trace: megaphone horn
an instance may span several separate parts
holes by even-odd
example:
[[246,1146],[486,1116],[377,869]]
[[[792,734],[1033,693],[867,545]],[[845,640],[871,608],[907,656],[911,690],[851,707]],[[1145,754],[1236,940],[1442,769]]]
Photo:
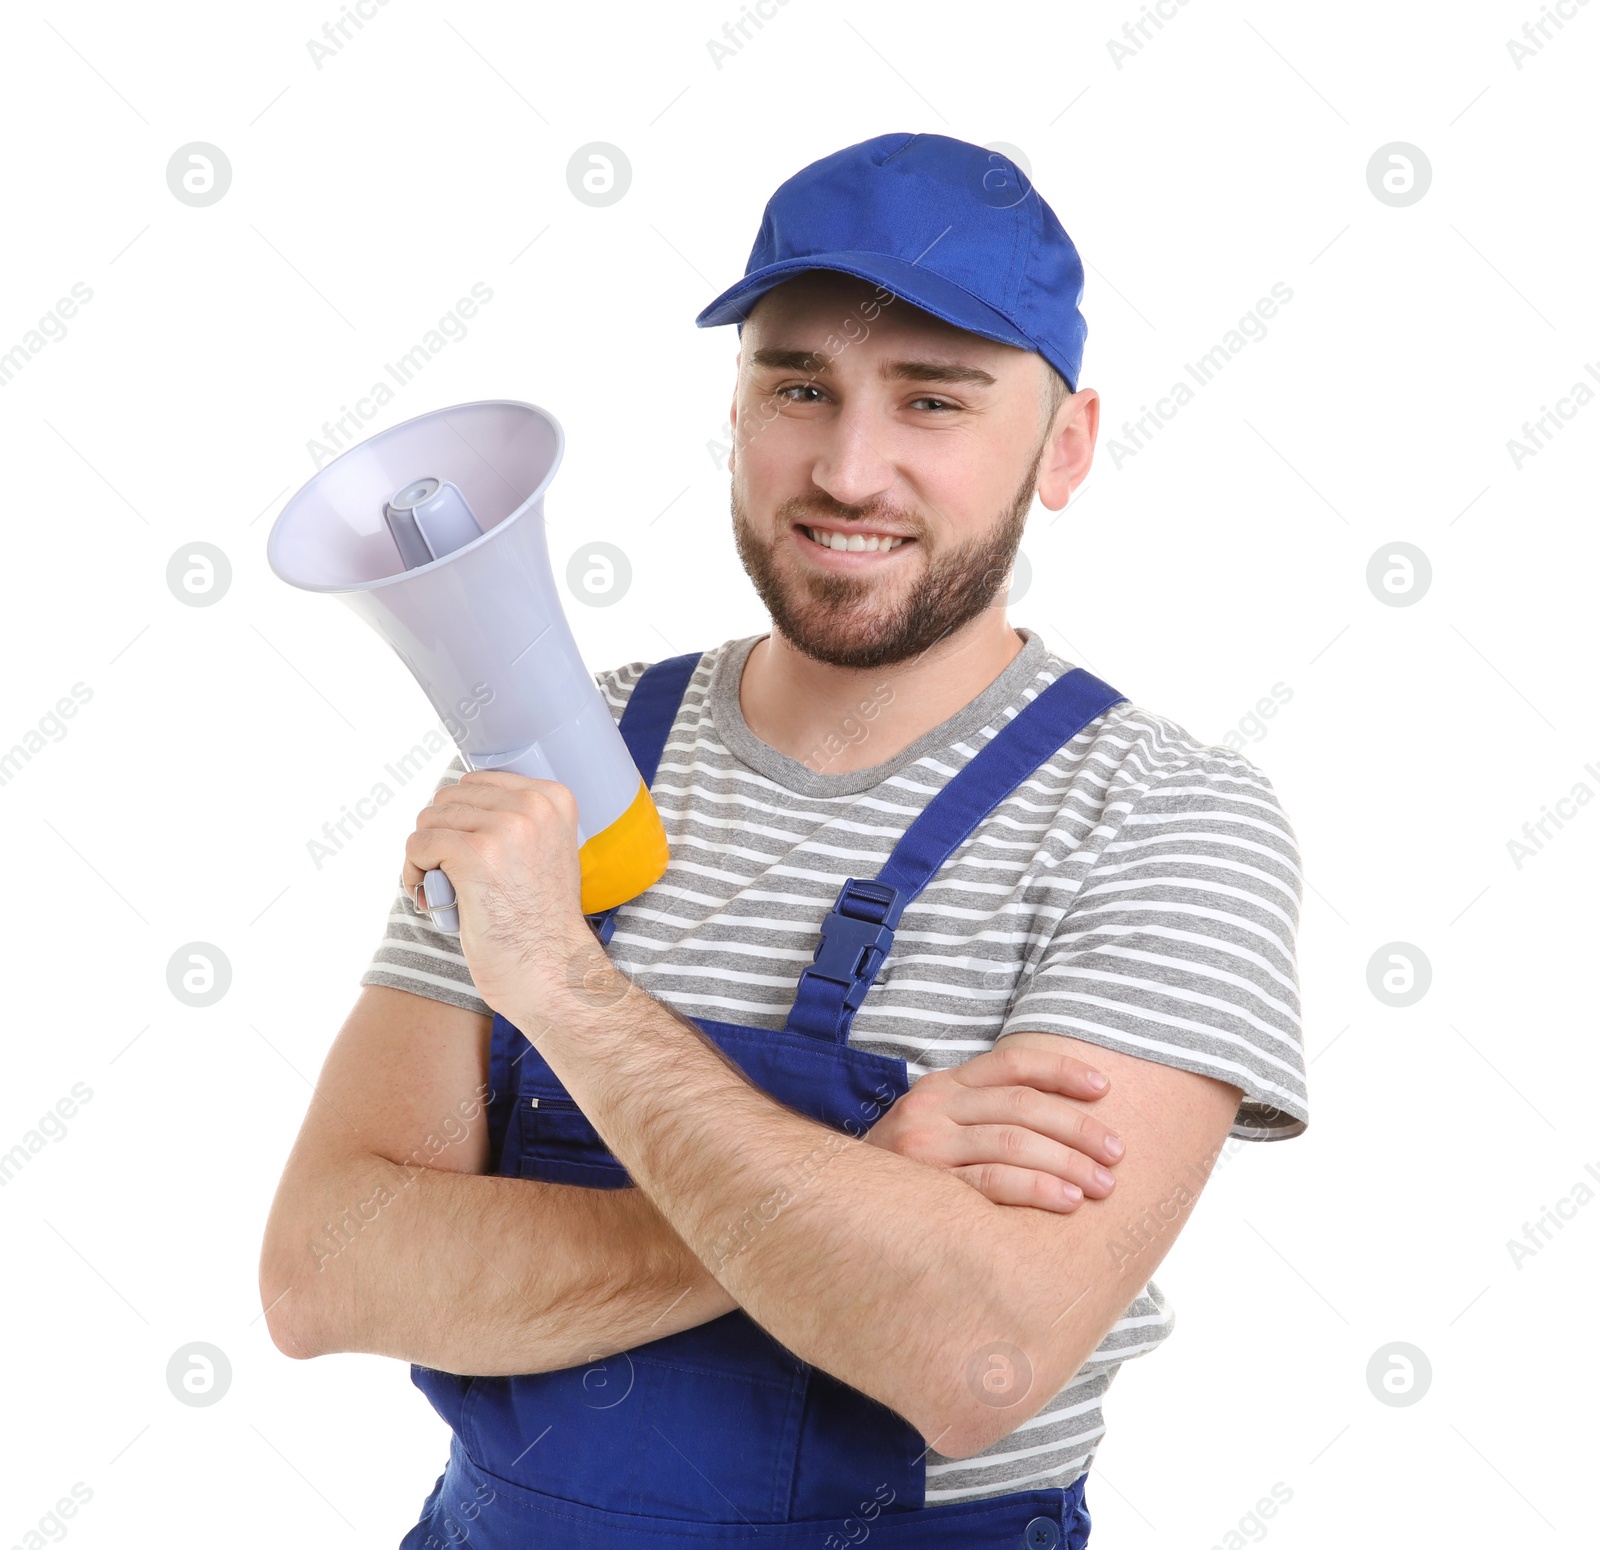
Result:
[[[637,896],[664,875],[669,858],[665,834],[646,785],[570,632],[551,571],[543,515],[544,496],[561,462],[565,436],[556,418],[535,405],[512,401],[482,401],[435,410],[375,435],[335,458],[290,498],[273,525],[267,543],[268,565],[282,580],[308,591],[337,594],[390,644],[425,692],[469,769],[501,769],[565,784],[578,800],[582,912],[590,915]],[[430,918],[441,931],[460,932],[454,891],[442,870],[432,870],[422,883]]]

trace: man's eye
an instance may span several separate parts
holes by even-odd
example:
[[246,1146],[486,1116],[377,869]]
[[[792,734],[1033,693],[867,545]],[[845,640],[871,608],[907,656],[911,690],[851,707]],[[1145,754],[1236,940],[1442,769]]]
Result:
[[[787,385],[773,390],[771,395],[774,399],[797,403],[816,403],[826,395],[813,383]],[[925,407],[936,413],[956,412],[960,407],[939,397],[923,396],[911,401],[912,408]],[[817,394],[817,398],[801,398],[790,395]]]

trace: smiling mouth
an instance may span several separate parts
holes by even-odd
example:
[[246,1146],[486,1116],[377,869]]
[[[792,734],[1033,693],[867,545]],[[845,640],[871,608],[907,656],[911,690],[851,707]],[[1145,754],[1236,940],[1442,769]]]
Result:
[[836,552],[889,552],[915,540],[905,536],[863,532],[844,533],[837,531],[811,528],[797,523],[797,529],[811,544]]

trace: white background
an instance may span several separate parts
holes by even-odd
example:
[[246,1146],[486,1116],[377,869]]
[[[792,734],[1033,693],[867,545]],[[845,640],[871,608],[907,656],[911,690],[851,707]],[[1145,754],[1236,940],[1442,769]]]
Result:
[[[809,160],[886,131],[929,131],[1018,148],[1087,262],[1085,382],[1106,401],[1097,465],[1064,513],[1036,507],[1024,545],[1034,579],[1011,619],[1206,741],[1221,741],[1280,682],[1293,696],[1244,748],[1274,780],[1306,859],[1302,976],[1313,1123],[1302,1138],[1232,1156],[1157,1278],[1179,1311],[1175,1337],[1118,1378],[1088,1492],[1099,1550],[1266,1541],[1278,1546],[1591,1544],[1599,1206],[1573,1194],[1600,1154],[1590,973],[1600,816],[1590,801],[1518,867],[1507,843],[1577,785],[1600,791],[1592,612],[1597,405],[1517,467],[1506,443],[1600,362],[1593,207],[1600,5],[1584,6],[1518,69],[1508,50],[1536,3],[1271,8],[1193,0],[1118,67],[1108,50],[1136,3],[937,8],[792,0],[718,68],[707,46],[738,5],[386,4],[319,69],[306,46],[339,11],[328,4],[17,6],[4,20],[2,352],[81,281],[94,297],[0,389],[6,591],[0,753],[81,683],[92,697],[1,785],[9,1013],[0,1152],[83,1082],[93,1096],[0,1190],[5,1346],[0,1544],[20,1543],[76,1481],[94,1493],[67,1529],[77,1545],[396,1545],[444,1463],[447,1434],[398,1361],[356,1355],[293,1364],[273,1348],[260,1315],[255,1270],[265,1212],[320,1063],[383,929],[405,836],[449,750],[319,870],[307,846],[434,722],[387,647],[338,603],[285,587],[263,559],[271,519],[314,468],[307,444],[480,280],[494,299],[364,431],[470,398],[531,399],[563,421],[569,450],[546,507],[557,571],[590,539],[624,549],[634,581],[617,607],[568,607],[591,668],[688,651],[766,628],[729,540],[726,469],[706,449],[725,432],[736,335],[691,319],[741,272],[769,192]],[[1144,450],[1114,466],[1108,441],[1278,283],[1294,298]],[[213,1407],[179,1405],[166,1386],[168,1358],[196,1340],[227,1353],[232,1387]],[[225,197],[193,208],[168,192],[168,158],[191,140],[220,146],[233,168]],[[633,169],[626,196],[596,209],[568,191],[568,159],[592,140],[620,147]],[[229,557],[232,585],[212,607],[183,606],[166,585],[168,560],[199,540]],[[1368,160],[1394,140],[1420,147],[1433,171],[1425,197],[1396,208],[1369,190]],[[195,940],[227,955],[231,990],[201,1010],[168,991],[168,959]],[[1388,606],[1367,586],[1368,561],[1399,541],[1427,555],[1433,583],[1411,606]],[[1397,1340],[1427,1354],[1432,1387],[1405,1408],[1373,1397],[1368,1360]],[[1368,989],[1372,955],[1398,941],[1426,955],[1432,987],[1404,1009]],[[1572,1219],[1518,1269],[1506,1241],[1564,1198]],[[1294,1494],[1271,1522],[1239,1524],[1277,1481]]]

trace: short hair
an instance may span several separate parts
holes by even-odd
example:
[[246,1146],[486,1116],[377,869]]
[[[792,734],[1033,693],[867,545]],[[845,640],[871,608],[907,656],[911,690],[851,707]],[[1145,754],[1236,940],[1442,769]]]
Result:
[[1075,390],[1069,386],[1062,375],[1048,360],[1044,360],[1045,370],[1044,394],[1042,401],[1045,407],[1044,424],[1048,429],[1061,405]]

